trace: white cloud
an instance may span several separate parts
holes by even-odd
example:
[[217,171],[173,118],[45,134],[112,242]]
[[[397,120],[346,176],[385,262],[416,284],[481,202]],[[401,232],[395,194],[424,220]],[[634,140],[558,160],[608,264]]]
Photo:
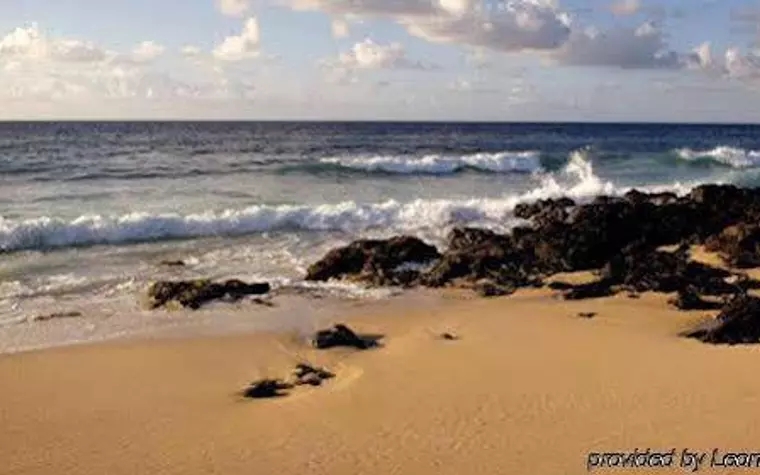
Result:
[[57,38],[50,38],[42,32],[35,23],[27,27],[17,28],[0,39],[0,58],[19,60],[50,60],[66,62],[96,62],[106,60],[106,52],[102,49],[90,42],[73,39]]
[[350,28],[348,23],[345,19],[341,18],[337,18],[332,21],[331,26],[331,31],[334,38],[344,38],[350,36]]
[[628,16],[636,14],[642,9],[642,5],[640,0],[621,0],[616,2],[611,5],[610,9],[612,13],[618,16]]
[[725,52],[724,65],[724,72],[730,77],[740,79],[756,79],[760,78],[760,56],[751,52],[745,55],[742,54],[738,48],[730,48]]
[[337,60],[327,61],[325,64],[334,68],[351,70],[362,69],[429,69],[434,66],[425,64],[419,61],[412,61],[407,58],[405,48],[399,43],[393,43],[385,45],[379,44],[370,39],[365,39],[364,41],[357,43],[347,52],[340,54]]
[[711,49],[711,44],[708,42],[706,42],[694,49],[692,57],[693,61],[698,68],[705,69],[712,69],[715,65]]
[[412,35],[434,42],[449,43],[479,47],[504,52],[513,52],[527,50],[552,50],[563,44],[567,39],[570,32],[569,18],[560,12],[550,3],[539,0],[525,0],[505,3],[502,7],[492,10],[479,9],[475,3],[450,1],[445,13],[424,17],[406,18],[401,21]]
[[603,66],[630,69],[669,68],[678,68],[683,66],[683,60],[677,53],[667,50],[662,31],[650,23],[646,23],[638,28],[615,28],[602,32],[591,30],[573,32],[569,39],[553,56],[562,64],[582,66]]
[[222,14],[229,16],[236,17],[241,17],[250,10],[250,0],[217,0],[217,6]]
[[[448,43],[472,48],[478,51],[511,52],[533,51],[546,53],[559,64],[636,69],[680,69],[693,66],[706,59],[703,52],[680,54],[668,48],[664,32],[652,23],[646,23],[637,28],[613,27],[605,31],[582,29],[572,23],[570,15],[560,10],[555,0],[498,0],[494,3],[477,0],[289,0],[293,8],[299,10],[319,10],[338,18],[359,18],[372,17],[387,18],[401,25],[412,35],[434,43]],[[612,5],[613,12],[620,15],[630,15],[640,12],[643,7],[641,0],[622,0]],[[363,67],[355,51],[347,57],[343,54],[341,62]],[[368,50],[374,45],[366,44]]]
[[182,47],[180,51],[182,55],[188,58],[195,58],[200,56],[204,53],[202,51],[199,47],[192,45],[187,45]]
[[463,15],[472,9],[475,2],[472,0],[438,0],[440,7],[447,12],[454,15]]
[[165,51],[165,47],[152,41],[143,41],[134,48],[132,52],[132,59],[138,62],[149,62],[154,60],[163,55]]
[[259,56],[259,50],[260,38],[258,21],[254,16],[245,21],[242,32],[238,35],[233,35],[224,39],[222,43],[215,48],[212,53],[216,59],[224,61],[239,61]]
[[482,2],[472,0],[295,0],[292,7],[303,10],[321,10],[333,15],[375,16],[391,18],[405,27],[412,34],[432,42],[449,43],[483,47],[499,51],[511,51],[554,49],[563,44],[570,34],[569,16],[558,9],[552,0],[507,0],[485,8]]
[[[210,80],[203,77],[203,70],[177,70],[150,63],[166,52],[163,46],[151,41],[145,41],[136,45],[131,51],[123,52],[108,51],[90,42],[47,35],[35,24],[17,29],[0,38],[0,110],[7,116],[9,110],[18,110],[25,116],[27,110],[83,111],[87,109],[102,110],[117,103],[119,107],[127,107],[131,104],[150,104],[166,100],[167,104],[177,99],[196,101],[207,100],[220,101],[251,98],[252,85],[240,80],[238,74],[222,72],[219,76]],[[185,55],[203,55],[199,49],[191,47],[182,49]],[[245,38],[251,39],[250,24]],[[233,50],[228,42],[226,52]]]
[[407,63],[403,46],[399,43],[395,43],[387,45],[380,45],[375,43],[370,39],[366,39],[365,41],[355,44],[349,52],[341,54],[339,58],[339,63],[343,66],[351,68],[370,69],[392,68],[401,67]]
[[696,48],[689,58],[688,66],[693,69],[699,69],[706,72],[724,76],[728,78],[743,80],[753,80],[760,79],[760,55],[752,51],[745,54],[735,47],[730,47],[721,55],[715,55],[712,50],[710,43],[704,43]]

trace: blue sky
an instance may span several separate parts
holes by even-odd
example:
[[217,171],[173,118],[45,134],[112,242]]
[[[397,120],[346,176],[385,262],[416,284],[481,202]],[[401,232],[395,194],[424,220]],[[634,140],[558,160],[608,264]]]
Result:
[[760,48],[755,44],[760,30],[760,2],[740,0],[190,0],[0,0],[0,119],[252,119],[579,120],[760,122]]

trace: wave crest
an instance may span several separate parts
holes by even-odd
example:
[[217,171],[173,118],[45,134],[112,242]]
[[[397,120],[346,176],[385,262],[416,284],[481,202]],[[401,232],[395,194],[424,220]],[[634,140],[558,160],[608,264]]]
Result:
[[[52,217],[24,220],[0,219],[0,250],[5,252],[109,244],[121,244],[176,239],[186,239],[219,236],[238,236],[271,231],[339,231],[356,233],[372,229],[381,229],[399,232],[411,232],[445,228],[451,225],[481,225],[499,229],[508,229],[516,222],[511,213],[518,203],[565,196],[581,200],[601,195],[619,195],[629,190],[603,180],[594,173],[589,150],[582,150],[572,154],[564,169],[555,173],[541,173],[538,186],[524,193],[507,195],[499,198],[482,198],[463,200],[440,200],[420,199],[404,203],[392,200],[379,203],[363,204],[352,202],[318,205],[280,205],[276,206],[256,205],[244,209],[196,214],[160,214],[134,213],[118,216],[86,215],[70,221]],[[677,183],[669,186],[639,188],[645,191],[673,191],[684,194],[691,188]]]
[[408,156],[385,156],[331,157],[320,159],[320,163],[339,166],[347,169],[371,172],[380,172],[394,174],[452,174],[466,169],[494,173],[530,173],[542,171],[542,167],[539,153],[532,151],[516,152],[480,153],[460,156],[428,155],[422,157]]
[[719,146],[710,150],[696,150],[685,148],[676,150],[676,154],[682,159],[688,161],[709,160],[735,168],[754,168],[760,166],[760,151],[747,150],[728,146]]

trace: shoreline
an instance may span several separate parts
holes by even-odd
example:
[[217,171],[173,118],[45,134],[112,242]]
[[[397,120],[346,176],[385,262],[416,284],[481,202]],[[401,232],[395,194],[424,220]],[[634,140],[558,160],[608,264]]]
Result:
[[[91,307],[81,304],[65,307],[61,317],[43,321],[34,321],[28,318],[0,328],[0,337],[5,339],[5,347],[0,346],[0,356],[62,348],[115,343],[126,341],[142,341],[188,339],[240,334],[296,332],[306,336],[331,319],[350,318],[355,311],[377,313],[385,309],[418,309],[437,305],[446,299],[445,293],[421,289],[412,289],[402,292],[396,292],[389,289],[386,295],[367,298],[345,298],[334,296],[320,297],[306,294],[290,293],[274,295],[271,306],[248,302],[236,304],[216,303],[199,310],[179,309],[146,310],[138,305],[144,294],[127,295],[122,299],[121,306],[114,308],[103,308],[96,304]],[[70,310],[79,315],[69,318],[64,316]],[[41,340],[56,337],[52,342]],[[121,330],[112,332],[111,326]],[[81,335],[80,340],[73,337],[77,334]],[[102,335],[96,332],[102,327]]]

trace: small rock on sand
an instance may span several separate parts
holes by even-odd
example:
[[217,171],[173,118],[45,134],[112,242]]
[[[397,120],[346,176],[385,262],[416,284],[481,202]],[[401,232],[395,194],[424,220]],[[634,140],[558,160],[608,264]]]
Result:
[[335,347],[352,347],[358,349],[365,350],[377,346],[377,340],[359,336],[353,330],[342,324],[338,324],[332,328],[325,330],[318,331],[312,339],[312,346],[318,349],[327,349]]
[[243,396],[247,398],[258,399],[280,397],[286,395],[282,391],[293,388],[293,386],[280,380],[266,379],[265,379],[252,382],[250,386],[243,391]]

